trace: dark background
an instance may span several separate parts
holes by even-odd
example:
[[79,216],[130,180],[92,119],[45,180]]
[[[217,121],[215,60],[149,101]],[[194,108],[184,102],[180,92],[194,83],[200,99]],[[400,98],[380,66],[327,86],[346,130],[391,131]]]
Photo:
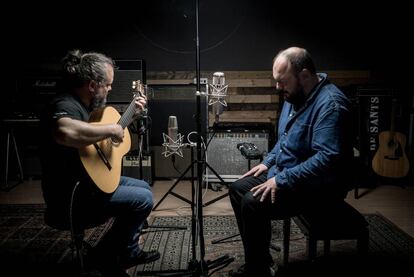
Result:
[[[199,9],[201,63],[201,70],[271,70],[272,58],[280,49],[294,45],[305,47],[312,53],[320,70],[369,70],[380,73],[393,82],[405,82],[399,76],[408,76],[401,68],[407,68],[412,60],[412,40],[411,36],[412,16],[411,9],[397,1],[362,5],[362,1],[316,2],[309,4],[297,3],[285,4],[281,1],[225,0],[200,0]],[[3,12],[10,13],[8,19],[3,18],[3,56],[8,59],[12,68],[17,70],[22,64],[45,60],[59,60],[68,50],[76,48],[99,51],[118,59],[146,59],[148,71],[184,70],[195,70],[195,0],[152,0],[127,3],[89,4],[81,4],[74,2],[61,2],[55,5],[38,3],[21,5]]]
[[[312,55],[319,71],[330,70],[368,70],[376,86],[396,88],[402,96],[404,107],[404,120],[408,120],[411,109],[413,50],[412,23],[412,9],[400,1],[363,3],[359,1],[312,2],[307,4],[298,2],[239,0],[199,0],[200,62],[201,71],[271,71],[272,59],[279,50],[291,46],[299,46],[308,49]],[[2,17],[2,52],[4,67],[1,108],[3,114],[15,111],[37,109],[45,99],[34,99],[29,90],[18,87],[28,71],[46,67],[46,71],[58,68],[60,59],[71,49],[102,52],[115,59],[145,59],[146,71],[195,71],[196,66],[195,45],[195,0],[151,0],[145,1],[107,3],[103,2],[95,3],[60,2],[55,4],[27,3],[14,2],[2,11],[8,15]],[[27,129],[22,133],[35,135],[35,130]],[[35,141],[35,136],[25,136]]]

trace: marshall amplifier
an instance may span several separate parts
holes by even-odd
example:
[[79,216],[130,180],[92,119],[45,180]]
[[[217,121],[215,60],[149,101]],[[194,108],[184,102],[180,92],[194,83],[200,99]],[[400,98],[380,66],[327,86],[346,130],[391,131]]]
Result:
[[[240,178],[244,173],[248,171],[248,160],[243,156],[238,148],[238,144],[251,143],[255,145],[260,152],[266,154],[269,148],[269,130],[229,130],[223,131],[210,132],[207,137],[211,140],[207,150],[207,162],[220,176],[225,182],[233,182]],[[211,182],[219,182],[218,178],[211,170],[207,169],[205,179]],[[253,167],[260,163],[260,159],[255,160],[251,160],[251,167]]]

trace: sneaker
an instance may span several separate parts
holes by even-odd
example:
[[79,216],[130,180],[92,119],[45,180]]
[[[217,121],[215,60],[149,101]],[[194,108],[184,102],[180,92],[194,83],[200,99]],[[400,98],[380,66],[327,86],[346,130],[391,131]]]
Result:
[[145,251],[142,250],[136,257],[121,259],[120,263],[123,268],[129,268],[136,265],[141,264],[149,263],[157,260],[161,257],[159,252],[155,250]]

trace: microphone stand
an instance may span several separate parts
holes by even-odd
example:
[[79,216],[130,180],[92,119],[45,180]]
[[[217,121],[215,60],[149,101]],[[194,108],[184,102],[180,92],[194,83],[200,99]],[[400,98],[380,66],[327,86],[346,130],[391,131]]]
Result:
[[[196,8],[196,84],[197,88],[196,93],[196,116],[195,116],[197,128],[197,185],[195,189],[195,208],[197,213],[194,213],[192,217],[193,252],[193,261],[189,262],[198,266],[197,270],[198,274],[193,276],[208,276],[208,271],[214,268],[218,268],[218,270],[226,266],[234,260],[226,255],[218,258],[212,261],[204,261],[205,253],[205,245],[203,231],[203,206],[202,201],[203,171],[205,164],[211,169],[205,161],[205,154],[202,160],[201,133],[202,132],[201,125],[201,104],[200,63],[200,55],[199,32],[199,0],[195,0]],[[198,236],[200,255],[200,261],[197,261],[195,254],[195,240]]]
[[[138,147],[139,147],[138,151],[139,171],[139,179],[146,181],[143,170],[143,155],[145,154],[151,157],[149,147],[149,134],[148,115],[146,114],[138,119],[136,131],[139,137],[138,141],[139,141]],[[143,228],[145,233],[152,232],[147,229],[154,229],[158,228],[176,230],[182,230],[187,228],[183,226],[174,226],[168,225],[170,226],[149,225],[147,220],[145,220]],[[151,175],[151,171],[149,174]],[[152,182],[152,176],[151,179]]]
[[[203,230],[203,206],[202,201],[203,169],[206,162],[202,158],[201,135],[201,109],[200,76],[200,57],[199,34],[199,0],[195,0],[196,24],[196,81],[197,85],[196,96],[196,114],[195,116],[197,128],[197,145],[196,143],[197,154],[195,162],[197,166],[197,181],[196,185],[192,184],[192,202],[194,203],[191,207],[192,214],[191,219],[192,249],[192,258],[189,263],[188,269],[184,270],[154,271],[150,272],[141,272],[142,275],[147,275],[156,274],[162,276],[189,276],[196,277],[201,276],[205,277],[209,276],[209,270],[216,268],[212,273],[225,267],[235,259],[226,255],[223,256],[211,261],[205,261],[205,246]],[[198,243],[199,249],[197,249],[197,244]]]

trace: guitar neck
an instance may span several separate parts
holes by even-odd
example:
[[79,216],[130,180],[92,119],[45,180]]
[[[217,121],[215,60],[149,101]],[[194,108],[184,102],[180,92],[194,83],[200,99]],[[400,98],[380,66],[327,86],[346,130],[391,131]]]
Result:
[[143,96],[145,95],[145,87],[142,85],[140,80],[136,81],[132,81],[132,87],[134,91],[134,95],[133,99],[126,110],[123,114],[118,122],[118,124],[122,126],[123,130],[124,129],[130,124],[131,124],[134,119],[134,116],[136,112],[135,101],[135,99],[136,95]]
[[132,123],[135,113],[135,100],[133,100],[129,105],[128,107],[121,117],[118,122],[118,124],[122,126],[123,129],[125,129],[128,125]]

